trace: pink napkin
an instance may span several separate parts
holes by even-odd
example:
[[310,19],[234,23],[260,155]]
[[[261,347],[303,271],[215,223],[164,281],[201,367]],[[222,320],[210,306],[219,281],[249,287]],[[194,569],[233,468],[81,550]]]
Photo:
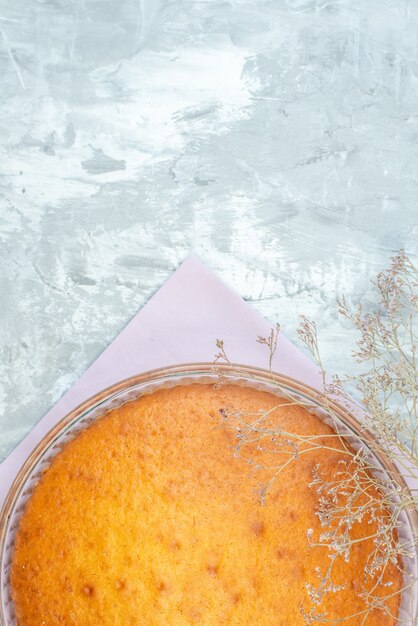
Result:
[[[213,361],[216,350],[216,339],[223,338],[230,359],[235,362],[262,367],[268,367],[268,350],[256,342],[258,335],[267,336],[272,325],[206,267],[195,255],[190,255],[158,291],[127,325],[111,344],[51,409],[0,465],[0,508],[19,469],[32,450],[49,430],[66,414],[95,393],[122,379],[159,367],[188,362]],[[273,364],[274,370],[300,380],[312,386],[320,386],[320,381],[316,365],[281,333]]]

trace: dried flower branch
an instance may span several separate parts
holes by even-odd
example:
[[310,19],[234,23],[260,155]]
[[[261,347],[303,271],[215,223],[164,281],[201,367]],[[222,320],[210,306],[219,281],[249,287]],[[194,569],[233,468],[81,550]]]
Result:
[[280,324],[276,322],[276,326],[271,329],[270,333],[267,338],[258,335],[257,342],[263,345],[266,345],[269,351],[269,370],[272,374],[272,361],[277,348],[277,344],[280,331]]
[[[338,311],[358,330],[359,336],[353,355],[357,371],[356,376],[327,376],[320,354],[317,329],[314,322],[302,315],[298,335],[317,364],[322,377],[323,388],[316,398],[332,422],[334,430],[327,436],[315,434],[302,435],[283,430],[270,420],[271,411],[254,414],[222,413],[222,422],[236,433],[235,453],[265,478],[259,482],[259,493],[262,503],[266,502],[270,490],[283,471],[312,451],[327,450],[338,453],[338,465],[333,473],[318,464],[314,468],[310,486],[317,496],[317,515],[322,530],[319,534],[307,528],[307,542],[312,547],[321,547],[329,551],[329,565],[325,571],[315,568],[319,583],[306,582],[307,602],[300,610],[305,624],[346,624],[367,625],[369,617],[377,612],[401,624],[401,616],[393,614],[394,596],[413,592],[416,581],[408,564],[417,556],[418,537],[404,534],[405,516],[418,510],[418,494],[408,489],[404,479],[418,480],[418,388],[416,355],[417,349],[418,270],[403,251],[391,259],[390,267],[379,274],[373,283],[378,295],[377,310],[365,311],[361,304],[352,312],[343,297],[338,303]],[[341,559],[349,561],[356,546],[361,543],[370,547],[363,573],[363,584],[353,591],[362,601],[362,610],[354,614],[343,615],[337,620],[330,619],[322,608],[324,599],[329,593],[336,594],[343,588],[333,578],[333,565]],[[267,337],[258,337],[257,341],[268,348],[268,367],[274,385],[273,358],[277,348],[280,326],[276,325]],[[342,429],[338,406],[351,413],[363,426],[354,439]],[[389,567],[395,567],[402,573],[403,581],[402,589],[393,592],[387,574]],[[279,389],[286,402],[280,406],[307,405],[305,398]],[[223,342],[218,339],[216,362],[230,363]],[[354,531],[362,520],[368,534],[360,537]],[[383,469],[380,463],[381,458],[388,461]],[[409,623],[415,623],[415,614]]]

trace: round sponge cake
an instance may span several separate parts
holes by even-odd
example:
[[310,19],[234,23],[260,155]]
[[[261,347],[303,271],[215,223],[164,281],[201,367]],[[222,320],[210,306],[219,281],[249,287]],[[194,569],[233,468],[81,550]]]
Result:
[[[308,546],[307,529],[319,534],[321,527],[316,511],[318,494],[310,486],[313,468],[318,464],[332,474],[340,457],[338,450],[317,449],[302,455],[286,467],[273,483],[264,506],[256,494],[258,471],[233,454],[237,434],[222,425],[222,417],[232,411],[247,415],[271,410],[271,418],[284,429],[303,434],[328,435],[331,431],[318,417],[269,393],[238,385],[190,384],[154,392],[111,411],[82,432],[58,454],[37,485],[20,522],[13,555],[11,582],[18,626],[183,626],[188,624],[246,626],[296,626],[305,624],[302,609],[309,613],[312,608],[306,585],[318,585],[316,568],[327,569],[330,560],[327,548]],[[401,576],[395,565],[388,566],[383,581],[391,586],[387,613],[376,609],[364,615],[365,606],[358,593],[364,583],[364,566],[373,546],[371,539],[354,545],[348,562],[339,557],[334,564],[333,581],[345,588],[325,595],[317,610],[333,623],[349,615],[359,615],[343,622],[348,625],[391,626],[396,623]],[[358,537],[373,535],[373,521],[365,519],[352,529]]]

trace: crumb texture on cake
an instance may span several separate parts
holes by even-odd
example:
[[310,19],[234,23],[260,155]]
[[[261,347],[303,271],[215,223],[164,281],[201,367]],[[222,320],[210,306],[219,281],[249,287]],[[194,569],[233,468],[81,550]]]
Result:
[[[264,507],[255,494],[256,479],[249,466],[233,454],[235,439],[232,431],[219,423],[223,411],[256,412],[275,408],[271,415],[282,427],[302,433],[329,434],[330,428],[299,406],[278,406],[286,403],[273,395],[250,388],[226,384],[221,386],[193,384],[155,392],[107,413],[63,449],[37,485],[20,523],[13,556],[11,582],[18,626],[183,626],[197,623],[206,626],[302,626],[301,606],[310,607],[305,583],[317,584],[315,567],[329,565],[328,550],[308,547],[307,528],[320,529],[316,513],[317,497],[309,485],[316,462],[335,471],[338,452],[323,450],[305,454],[295,463],[291,463],[275,482]],[[353,548],[349,562],[336,561],[334,579],[346,589],[327,594],[320,607],[331,621],[364,610],[364,605],[353,591],[362,587],[365,561],[373,546],[366,541]],[[393,616],[378,611],[344,622],[349,626],[394,626],[398,605],[396,595],[389,604]],[[392,594],[401,587],[401,579],[394,565],[385,574]],[[364,520],[355,533],[372,535],[373,525]]]

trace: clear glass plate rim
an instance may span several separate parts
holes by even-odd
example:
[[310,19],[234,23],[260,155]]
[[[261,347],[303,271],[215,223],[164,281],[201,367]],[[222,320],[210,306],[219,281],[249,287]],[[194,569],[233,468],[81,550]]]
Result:
[[[277,385],[305,397],[320,409],[328,411],[318,397],[320,391],[296,379],[264,368],[235,363],[191,362],[157,368],[130,377],[117,382],[105,388],[84,401],[60,419],[56,425],[47,432],[24,461],[8,493],[0,514],[0,558],[4,555],[9,520],[14,511],[14,507],[22,492],[28,479],[49,449],[61,436],[89,414],[129,390],[171,379],[175,380],[180,378],[209,376],[215,379],[220,370],[235,381],[244,378],[248,381],[256,381],[269,385]],[[330,405],[344,425],[355,435],[361,427],[359,420],[337,402],[331,400]],[[7,626],[3,609],[5,586],[2,566],[1,579],[0,626]],[[418,534],[418,510],[407,515],[412,531]],[[386,469],[394,463],[383,457],[378,459]],[[371,434],[362,429],[361,436],[369,440],[373,439]],[[402,476],[399,480],[407,485]]]

